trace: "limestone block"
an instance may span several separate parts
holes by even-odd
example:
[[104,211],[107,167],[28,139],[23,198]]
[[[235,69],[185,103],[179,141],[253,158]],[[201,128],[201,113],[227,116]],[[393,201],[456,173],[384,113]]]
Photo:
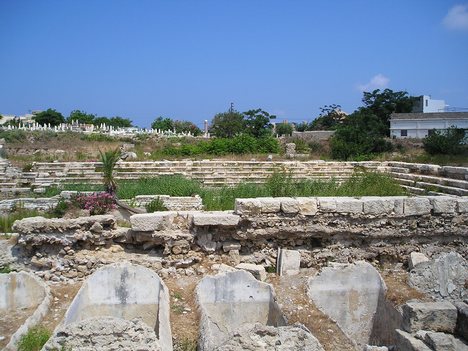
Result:
[[396,329],[396,346],[397,350],[402,351],[433,351],[422,341],[417,339],[410,334],[401,330]]
[[337,197],[335,201],[336,201],[336,212],[343,213],[350,213],[359,214],[363,212],[363,202],[359,199],[350,198],[344,197]]
[[434,214],[435,213],[456,213],[457,211],[457,201],[455,198],[447,196],[432,196],[428,197],[432,206]]
[[317,200],[319,204],[319,208],[320,212],[336,212],[337,208],[336,198],[334,197],[318,197]]
[[406,216],[419,215],[430,214],[432,209],[432,207],[429,199],[428,198],[418,197],[409,197],[404,200],[404,213]]
[[416,252],[411,252],[410,257],[408,264],[409,269],[411,270],[412,269],[417,265],[423,262],[426,262],[430,260],[424,254]]
[[281,208],[281,202],[279,198],[258,198],[259,201],[260,199],[261,205],[261,213],[275,213],[280,212]]
[[454,304],[456,306],[458,311],[457,324],[456,330],[458,334],[464,338],[466,340],[468,340],[468,304],[463,302],[458,302]]
[[443,301],[444,302],[409,302],[402,306],[403,314],[403,329],[408,332],[415,332],[419,330],[425,330],[438,331],[452,333],[455,331],[457,319],[457,308],[452,303]]
[[317,199],[312,197],[297,197],[296,199],[298,204],[299,210],[299,214],[307,216],[315,215],[316,214],[318,210],[318,206]]
[[196,226],[235,226],[239,223],[240,217],[236,214],[234,214],[230,211],[214,211],[210,212],[193,212],[193,224]]
[[[462,349],[457,347],[457,343],[455,338],[452,335],[439,332],[427,332],[424,339],[425,343],[429,346],[436,351],[457,351]],[[468,346],[466,346],[465,350],[468,350]]]
[[297,199],[293,198],[281,198],[281,210],[283,213],[290,214],[294,214],[298,213],[300,209],[299,206],[299,202]]
[[241,263],[235,266],[235,268],[242,270],[244,270],[250,272],[257,280],[264,281],[266,280],[266,273],[265,269],[262,265],[258,265],[246,263]]
[[461,213],[468,213],[468,197],[457,198],[458,210],[458,212]]
[[131,216],[130,219],[132,230],[137,231],[159,231],[167,229],[171,227],[173,221],[177,214],[177,212],[173,211],[161,211],[157,212],[142,214],[136,214]]
[[232,250],[238,250],[238,252],[241,248],[241,244],[239,242],[229,241],[227,242],[223,242],[222,246],[224,252],[228,252]]
[[301,260],[300,251],[294,250],[278,249],[277,262],[277,272],[280,276],[285,275],[295,275],[299,273]]
[[378,197],[362,197],[363,206],[363,210],[364,214],[376,215],[381,214],[390,214],[394,211],[395,203],[393,199],[384,198]]
[[262,209],[262,205],[260,200],[255,198],[248,198],[246,199],[236,199],[235,202],[235,208],[234,212],[239,215],[245,215],[247,216],[252,215],[256,215],[260,214]]
[[388,351],[388,347],[384,346],[380,346],[366,345],[364,351]]

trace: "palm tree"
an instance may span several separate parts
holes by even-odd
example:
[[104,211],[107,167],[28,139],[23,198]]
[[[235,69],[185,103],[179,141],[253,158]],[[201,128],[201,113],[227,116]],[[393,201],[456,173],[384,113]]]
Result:
[[114,169],[116,164],[119,160],[121,155],[121,151],[119,147],[114,150],[103,152],[99,149],[101,164],[102,162],[103,179],[104,185],[106,192],[115,197],[117,186],[113,173],[114,173]]

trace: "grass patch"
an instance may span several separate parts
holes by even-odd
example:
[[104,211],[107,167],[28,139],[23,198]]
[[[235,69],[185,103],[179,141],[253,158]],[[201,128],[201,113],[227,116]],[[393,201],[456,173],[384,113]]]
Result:
[[[213,188],[205,187],[197,181],[188,179],[180,175],[164,176],[128,181],[118,181],[117,196],[122,199],[131,199],[138,195],[159,195],[182,196],[192,196],[197,194],[201,196],[206,210],[230,210],[234,209],[235,198],[277,197],[339,196],[357,197],[362,196],[393,196],[406,195],[406,191],[390,176],[380,173],[360,171],[341,184],[334,179],[326,180],[294,180],[291,175],[285,172],[275,172],[264,184],[242,183],[232,187],[225,187]],[[102,185],[80,184],[72,185],[64,185],[63,190],[92,191],[102,190]],[[159,208],[159,204],[155,203],[155,207]]]
[[8,264],[0,268],[0,274],[7,274],[11,272],[12,272],[12,269],[11,268]]
[[29,329],[27,333],[23,335],[18,343],[18,351],[38,351],[42,349],[43,345],[47,342],[51,335],[51,332],[43,326],[36,326],[30,329]]
[[36,210],[19,209],[15,211],[7,214],[0,215],[0,232],[5,233],[12,233],[12,226],[15,221],[18,220],[29,217],[41,216],[46,217],[50,217],[51,215],[47,213],[43,213]]

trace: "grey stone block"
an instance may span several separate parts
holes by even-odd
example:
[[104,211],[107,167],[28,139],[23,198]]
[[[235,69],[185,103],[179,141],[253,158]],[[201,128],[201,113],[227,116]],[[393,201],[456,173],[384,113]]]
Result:
[[457,308],[458,312],[456,331],[456,333],[468,341],[468,304],[463,302],[454,303]]
[[404,213],[406,216],[419,215],[430,214],[432,209],[432,207],[429,199],[428,198],[416,197],[409,197],[404,200]]
[[457,320],[457,309],[451,302],[409,302],[402,306],[403,314],[403,329],[408,332],[415,332],[419,330],[426,330],[453,333],[455,329]]
[[402,330],[396,329],[396,347],[398,351],[433,351],[422,341],[417,339],[410,334]]

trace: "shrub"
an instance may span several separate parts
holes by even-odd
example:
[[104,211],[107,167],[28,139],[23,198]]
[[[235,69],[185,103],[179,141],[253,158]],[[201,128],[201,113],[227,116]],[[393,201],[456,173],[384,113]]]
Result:
[[54,208],[50,211],[51,215],[52,215],[59,218],[63,217],[68,209],[69,209],[70,203],[62,199],[61,199]]
[[18,351],[38,351],[42,349],[43,345],[47,342],[51,335],[51,332],[43,326],[36,326],[30,329],[29,329],[27,333],[23,335],[18,343]]
[[292,124],[286,123],[282,122],[284,123],[280,123],[276,124],[275,128],[276,132],[279,136],[291,136],[293,131],[293,127]]
[[115,208],[115,204],[114,199],[111,194],[105,193],[93,193],[95,194],[88,195],[80,194],[74,197],[73,200],[81,209],[89,210],[91,215],[101,215],[106,213]]
[[150,213],[160,211],[167,211],[167,209],[164,205],[162,200],[158,197],[157,198],[153,200],[145,206],[147,212]]
[[423,143],[425,151],[431,155],[440,154],[446,154],[451,155],[464,153],[463,152],[466,147],[463,144],[467,142],[467,139],[465,135],[465,131],[462,129],[453,126],[444,131],[435,131],[430,135],[423,139]]

